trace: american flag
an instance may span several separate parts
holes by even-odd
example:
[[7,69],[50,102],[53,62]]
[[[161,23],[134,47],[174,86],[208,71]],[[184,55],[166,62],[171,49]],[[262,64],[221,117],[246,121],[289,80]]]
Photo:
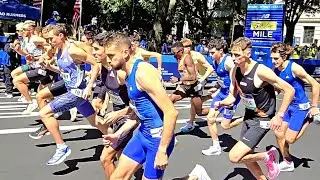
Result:
[[39,8],[41,8],[42,4],[42,0],[33,0],[33,6]]
[[81,3],[82,5],[81,0],[76,0],[74,7],[74,13],[72,21],[75,28],[77,27],[79,19],[80,19],[80,13]]

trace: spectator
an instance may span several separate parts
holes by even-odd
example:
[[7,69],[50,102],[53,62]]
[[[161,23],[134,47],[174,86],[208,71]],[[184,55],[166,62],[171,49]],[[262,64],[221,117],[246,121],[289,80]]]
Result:
[[301,51],[301,56],[300,57],[302,60],[307,59],[309,54],[308,50],[308,46],[304,46],[302,50]]
[[148,43],[146,39],[146,36],[145,35],[141,35],[141,40],[139,46],[144,49],[147,50],[148,50]]
[[165,42],[163,43],[161,51],[161,54],[172,54],[171,49],[172,41],[172,37],[171,35],[167,35],[167,38]]
[[316,56],[316,60],[320,60],[320,47],[319,45]]
[[206,46],[206,38],[202,38],[204,39],[201,39],[201,44],[200,42],[196,48],[196,51],[201,53],[202,54],[208,54],[208,48]]
[[58,12],[57,11],[53,11],[52,16],[51,18],[46,21],[45,25],[49,25],[50,24],[55,25],[59,22],[60,18],[60,16]]

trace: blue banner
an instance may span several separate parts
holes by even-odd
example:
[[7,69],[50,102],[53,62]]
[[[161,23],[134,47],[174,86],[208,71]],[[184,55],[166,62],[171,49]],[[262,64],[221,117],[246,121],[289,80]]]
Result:
[[273,43],[278,42],[283,42],[283,27],[285,15],[284,6],[283,4],[249,4],[247,9],[247,13],[245,31],[245,36],[252,40],[253,45],[252,52],[252,58],[260,63],[262,63],[269,67],[273,67],[272,61],[270,57],[270,48]]

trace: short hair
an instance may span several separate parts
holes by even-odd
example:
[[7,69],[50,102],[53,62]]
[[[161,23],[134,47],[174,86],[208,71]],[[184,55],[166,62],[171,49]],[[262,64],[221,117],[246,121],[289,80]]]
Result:
[[240,37],[234,41],[231,45],[231,49],[236,50],[241,50],[243,51],[249,48],[251,49],[252,47],[252,41],[248,38],[244,37]]
[[193,43],[192,42],[190,39],[184,38],[186,39],[183,39],[180,41],[183,45],[185,47],[191,47]]
[[44,29],[40,26],[37,26],[35,29],[36,32],[41,33],[42,33],[42,29]]
[[214,40],[210,40],[210,42],[208,44],[208,49],[211,50],[211,49],[216,48],[217,50],[221,50],[222,49],[226,54],[228,51],[228,45],[226,41],[221,39],[212,39]]
[[54,26],[51,31],[53,31],[54,36],[55,35],[59,35],[60,33],[64,35],[66,37],[67,37],[67,33],[66,26],[63,24],[57,24],[59,25],[54,25]]
[[93,31],[90,31],[86,30],[86,32],[85,30],[83,34],[89,41],[89,39],[93,39],[94,38],[94,34]]
[[105,46],[107,43],[107,41],[110,35],[111,37],[112,33],[115,33],[112,31],[106,31],[101,33],[100,33],[95,36],[94,37],[93,39],[95,43],[97,43],[101,46]]
[[183,44],[182,43],[178,41],[179,42],[175,42],[171,47],[172,48],[184,48]]
[[130,38],[131,41],[134,42],[139,42],[140,40],[140,36],[139,35],[133,36],[135,35],[131,35]]
[[19,22],[21,23],[16,24],[16,30],[19,31],[23,30],[24,23],[23,22]]
[[44,34],[48,33],[53,29],[55,25],[50,24],[46,26],[42,29],[42,33]]
[[291,45],[284,43],[279,42],[277,43],[272,44],[271,51],[271,53],[279,53],[281,57],[285,58],[287,60],[292,56],[294,49]]
[[34,21],[30,20],[26,20],[24,23],[24,25],[29,25],[33,27],[36,27],[36,23]]
[[129,38],[125,33],[119,32],[115,32],[113,33],[112,33],[106,38],[105,43],[105,47],[109,47],[113,45],[117,47],[126,46],[129,48],[130,46],[131,48],[131,42]]

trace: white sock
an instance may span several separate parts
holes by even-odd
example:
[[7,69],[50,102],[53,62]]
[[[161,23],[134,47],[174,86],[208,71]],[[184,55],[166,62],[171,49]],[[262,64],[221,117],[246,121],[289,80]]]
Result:
[[64,143],[62,144],[57,144],[57,148],[60,149],[64,149],[68,146]]
[[211,140],[213,141],[213,146],[220,146],[220,144],[219,139],[215,140]]

